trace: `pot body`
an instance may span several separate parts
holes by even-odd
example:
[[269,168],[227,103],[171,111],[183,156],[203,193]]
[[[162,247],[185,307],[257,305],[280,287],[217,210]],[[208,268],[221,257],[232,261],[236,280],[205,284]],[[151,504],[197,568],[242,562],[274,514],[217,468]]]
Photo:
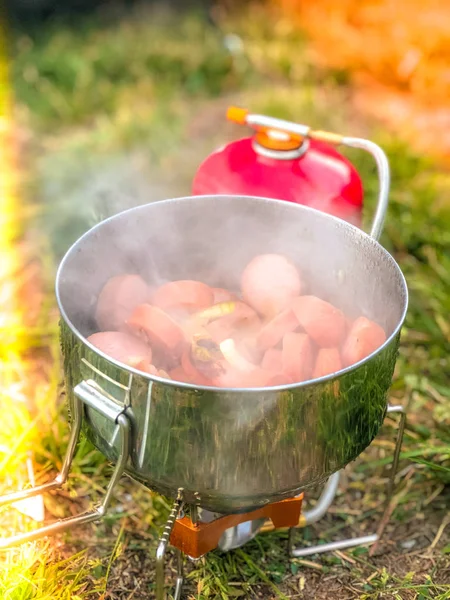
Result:
[[[395,261],[373,238],[342,221],[308,208],[275,200],[233,196],[213,196],[178,199],[141,206],[112,217],[87,232],[67,253],[57,275],[57,294],[61,315],[61,338],[67,393],[70,406],[75,386],[84,380],[93,380],[105,395],[123,406],[132,423],[131,459],[126,472],[165,496],[175,497],[179,488],[183,488],[185,500],[222,514],[247,510],[294,495],[309,486],[321,482],[356,458],[373,441],[383,421],[398,349],[400,330],[407,307],[406,283]],[[120,273],[138,273],[156,285],[171,279],[198,278],[212,285],[237,289],[241,270],[254,255],[264,252],[280,252],[290,257],[314,284],[309,291],[331,300],[351,316],[363,314],[378,321],[389,334],[385,345],[362,362],[333,376],[292,386],[254,390],[202,388],[147,376],[109,359],[85,340],[97,328],[93,317],[98,293],[109,278]],[[116,424],[85,406],[84,428],[88,437],[112,462],[117,458]]]
[[300,156],[289,159],[284,158],[290,154],[285,151],[269,151],[257,145],[254,138],[249,137],[228,144],[209,155],[200,166],[194,178],[192,190],[194,195],[229,194],[259,196],[283,200],[312,207],[345,220],[361,228],[363,203],[363,190],[361,178],[353,165],[330,144],[313,140],[306,140],[304,150]]

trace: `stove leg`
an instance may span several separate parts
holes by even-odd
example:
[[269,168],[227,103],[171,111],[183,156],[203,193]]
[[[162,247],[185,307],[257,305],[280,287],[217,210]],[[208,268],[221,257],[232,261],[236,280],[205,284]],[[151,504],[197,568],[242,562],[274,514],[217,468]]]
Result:
[[[165,557],[166,552],[169,541],[175,522],[179,515],[183,507],[182,490],[179,490],[178,496],[174,503],[161,536],[156,555],[156,600],[166,600],[166,596],[164,587],[165,579],[164,575]],[[180,551],[178,551],[177,562],[177,575],[175,595],[175,600],[180,600],[183,582],[183,569],[182,556]]]
[[318,521],[323,517],[335,498],[340,478],[340,471],[330,476],[315,506],[308,511],[304,511],[301,516],[299,526],[291,528],[289,531],[288,546],[289,555],[296,557],[301,553],[305,552],[311,554],[317,552],[316,547],[302,548],[300,549],[294,548],[293,541],[293,537],[294,531],[301,527],[302,528]]
[[[398,468],[399,459],[402,445],[406,422],[406,410],[401,406],[398,405],[394,406],[388,406],[387,413],[400,413],[400,418],[392,465],[389,476],[385,506],[384,511],[382,516],[376,533],[371,535],[355,538],[349,538],[325,544],[317,545],[305,548],[295,548],[293,542],[293,537],[294,531],[298,528],[290,528],[289,533],[288,550],[290,556],[298,558],[315,554],[371,544],[374,544],[371,549],[371,555],[374,552],[383,532],[389,518],[389,514],[395,483],[395,478]],[[330,477],[314,509],[305,512],[300,522],[303,527],[319,520],[325,513],[335,496],[339,477],[339,472]]]
[[175,592],[174,596],[174,600],[180,600],[181,596],[184,579],[183,564],[184,556],[181,550],[177,549],[176,554],[177,552],[177,574]]
[[387,495],[385,505],[385,512],[389,507],[391,501],[395,485],[395,478],[397,473],[400,454],[402,445],[406,423],[406,412],[403,406],[397,405],[392,406],[388,406],[387,412],[388,414],[395,413],[400,413],[400,417],[397,438],[394,453],[393,461],[389,477]]
[[400,413],[397,438],[394,453],[392,465],[390,470],[386,498],[384,511],[377,529],[377,539],[374,544],[370,549],[369,556],[373,556],[386,526],[391,515],[391,506],[395,485],[395,479],[398,469],[400,455],[406,424],[406,412],[403,406],[399,405],[395,405],[393,406],[388,406],[387,414]]
[[378,536],[376,534],[355,538],[350,538],[333,542],[302,548],[293,548],[292,537],[293,530],[291,529],[289,533],[290,556],[297,558],[303,557],[311,555],[345,549],[358,546],[361,546],[374,543],[378,540]]

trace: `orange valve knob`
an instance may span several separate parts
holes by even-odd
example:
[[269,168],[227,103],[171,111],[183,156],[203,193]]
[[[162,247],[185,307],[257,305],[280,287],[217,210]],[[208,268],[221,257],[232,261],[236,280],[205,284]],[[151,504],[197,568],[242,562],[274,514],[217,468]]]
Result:
[[227,119],[237,124],[243,125],[247,124],[247,119],[249,112],[249,110],[238,107],[230,106],[227,111]]

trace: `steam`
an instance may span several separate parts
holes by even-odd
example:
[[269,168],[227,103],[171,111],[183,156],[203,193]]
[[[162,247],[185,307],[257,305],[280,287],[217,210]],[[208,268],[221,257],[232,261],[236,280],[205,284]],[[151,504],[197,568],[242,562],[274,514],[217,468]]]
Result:
[[[336,225],[318,213],[304,213],[291,203],[253,202],[243,198],[217,198],[213,197],[154,204],[121,214],[100,225],[81,242],[76,253],[72,253],[65,270],[64,295],[72,316],[84,336],[93,332],[80,325],[80,315],[84,315],[83,322],[87,323],[86,312],[92,312],[100,290],[111,276],[128,273],[141,275],[154,289],[167,282],[182,279],[197,279],[209,285],[239,291],[241,273],[250,260],[259,254],[278,253],[290,258],[298,267],[304,284],[304,293],[314,294],[342,309],[350,317],[364,315],[375,320],[390,333],[398,321],[395,281],[386,279],[388,259],[368,242],[342,224]],[[100,194],[102,200],[91,214],[97,218],[114,212],[118,205],[108,203],[108,195]],[[132,197],[120,190],[109,196],[123,208],[124,199],[135,205],[143,203],[144,197]],[[93,190],[104,189],[93,183]]]
[[39,223],[40,228],[50,240],[57,260],[61,259],[71,245],[90,228],[105,219],[124,210],[148,203],[168,198],[189,194],[191,184],[187,176],[174,178],[169,174],[163,174],[157,165],[152,166],[147,156],[137,152],[131,154],[96,157],[92,155],[79,155],[71,151],[57,155],[53,153],[44,157],[39,165],[39,177],[41,184],[40,195],[42,199],[43,213]]

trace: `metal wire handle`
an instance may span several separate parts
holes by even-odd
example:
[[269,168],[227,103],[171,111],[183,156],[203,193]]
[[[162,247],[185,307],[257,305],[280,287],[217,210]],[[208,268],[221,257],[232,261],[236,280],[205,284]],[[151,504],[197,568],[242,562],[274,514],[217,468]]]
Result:
[[375,160],[378,172],[379,189],[376,209],[370,232],[371,237],[378,240],[381,234],[388,206],[388,200],[390,184],[390,172],[388,160],[383,150],[375,143],[366,139],[349,137],[330,132],[312,129],[307,125],[292,122],[264,115],[250,113],[245,109],[230,107],[228,117],[232,121],[249,126],[255,130],[273,130],[287,132],[300,139],[309,138],[335,145],[343,145],[364,150],[371,154]]
[[370,232],[371,237],[378,240],[381,235],[388,206],[390,185],[390,170],[388,160],[385,153],[378,145],[371,141],[360,138],[345,137],[340,141],[345,146],[362,149],[371,154],[375,160],[378,172],[379,187],[377,204]]
[[98,389],[93,387],[93,382],[84,381],[74,388],[73,421],[69,442],[62,468],[54,480],[49,483],[6,495],[0,497],[0,506],[10,505],[20,500],[33,497],[62,486],[67,480],[81,429],[84,405],[89,406],[107,418],[111,419],[119,426],[120,453],[101,505],[91,511],[78,515],[60,520],[32,531],[0,539],[0,550],[4,550],[66,530],[75,525],[79,525],[99,520],[105,515],[111,500],[113,491],[124,471],[129,457],[130,437],[130,422],[123,409],[103,395]]

